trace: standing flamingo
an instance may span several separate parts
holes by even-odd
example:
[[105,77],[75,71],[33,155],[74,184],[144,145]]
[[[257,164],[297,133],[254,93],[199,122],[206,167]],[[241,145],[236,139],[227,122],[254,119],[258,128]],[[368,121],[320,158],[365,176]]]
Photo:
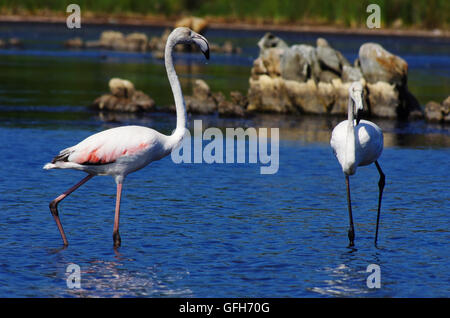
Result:
[[172,58],[172,53],[175,46],[180,43],[185,44],[197,44],[207,59],[209,59],[209,46],[207,41],[204,37],[185,27],[179,27],[172,31],[166,42],[165,53],[165,65],[167,74],[174,97],[176,109],[176,128],[172,135],[168,136],[146,127],[138,126],[125,126],[109,129],[95,134],[85,139],[76,145],[62,150],[51,162],[45,165],[43,169],[75,169],[89,173],[83,179],[51,202],[50,209],[60,232],[65,247],[69,245],[58,214],[57,204],[93,177],[97,175],[109,175],[114,177],[117,185],[117,192],[113,233],[114,248],[122,245],[119,233],[119,220],[122,186],[125,178],[128,174],[144,167],[150,163],[166,156],[180,144],[185,133],[186,127],[186,113],[185,104],[180,85],[174,66]]
[[[374,162],[380,176],[378,184],[379,188],[379,196],[375,240],[375,246],[377,243],[382,195],[385,183],[385,176],[377,160],[381,155],[383,148],[383,134],[380,128],[375,124],[369,121],[363,120],[359,120],[358,112],[363,109],[362,97],[363,89],[361,82],[354,82],[349,88],[348,119],[338,124],[333,130],[330,143],[345,175],[347,188],[347,196],[350,226],[348,233],[350,246],[354,246],[354,240],[355,236],[352,213],[350,191],[349,176],[355,174],[357,167],[368,165]],[[354,119],[356,112],[356,121]]]

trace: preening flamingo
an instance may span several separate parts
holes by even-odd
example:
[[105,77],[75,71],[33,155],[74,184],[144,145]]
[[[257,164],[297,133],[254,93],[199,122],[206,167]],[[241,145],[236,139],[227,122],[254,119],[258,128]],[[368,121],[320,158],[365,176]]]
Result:
[[172,135],[168,136],[146,127],[138,126],[125,126],[109,129],[95,134],[85,139],[76,145],[62,150],[51,162],[45,165],[43,169],[75,169],[89,173],[82,180],[52,201],[49,206],[60,232],[65,247],[69,244],[64,232],[57,209],[58,203],[93,177],[97,175],[106,175],[113,176],[117,185],[117,192],[113,233],[114,248],[122,245],[119,233],[119,221],[122,187],[125,177],[130,173],[145,167],[150,163],[166,156],[180,144],[185,133],[186,127],[186,110],[181,88],[173,63],[172,53],[176,44],[197,44],[205,56],[209,60],[209,43],[204,37],[185,27],[180,27],[173,30],[167,40],[165,50],[165,66],[175,102],[176,110],[176,128]]
[[348,233],[350,246],[354,246],[354,241],[355,235],[352,212],[350,193],[350,189],[349,176],[355,174],[357,167],[368,165],[374,162],[380,176],[378,184],[379,188],[379,195],[375,239],[375,246],[377,243],[382,196],[385,183],[385,176],[377,160],[381,155],[383,148],[383,134],[380,128],[375,124],[369,121],[363,120],[359,120],[358,112],[363,109],[362,96],[363,92],[363,88],[360,82],[354,82],[349,88],[348,119],[341,122],[333,129],[330,144],[341,166],[346,178],[348,209],[349,214],[350,226]]

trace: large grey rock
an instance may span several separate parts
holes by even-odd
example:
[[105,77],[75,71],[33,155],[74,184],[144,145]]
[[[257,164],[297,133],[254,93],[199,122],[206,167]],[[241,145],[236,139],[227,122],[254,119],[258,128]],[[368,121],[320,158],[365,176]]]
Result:
[[302,44],[300,45],[294,45],[290,48],[284,49],[283,53],[281,56],[281,64],[280,69],[281,75],[284,79],[293,80],[304,82],[311,78],[316,79],[320,76],[320,68],[315,49],[311,46]]
[[380,45],[376,43],[365,43],[360,48],[358,57],[362,73],[367,82],[371,83],[375,83],[379,81],[385,82],[399,86],[405,86],[407,81],[407,74],[408,66],[405,60],[387,51]]
[[322,69],[328,69],[333,71],[337,74],[341,74],[341,62],[339,57],[335,50],[333,48],[325,46],[320,46],[316,48],[316,53],[319,61],[322,67]]

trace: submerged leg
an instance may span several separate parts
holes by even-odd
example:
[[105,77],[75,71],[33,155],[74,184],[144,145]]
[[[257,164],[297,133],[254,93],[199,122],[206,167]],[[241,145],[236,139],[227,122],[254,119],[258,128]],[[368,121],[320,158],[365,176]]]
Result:
[[117,195],[116,199],[115,216],[114,221],[113,234],[114,248],[120,247],[121,243],[121,239],[119,233],[119,224],[120,210],[120,206],[122,187],[122,182],[118,182],[117,185]]
[[62,194],[56,198],[49,204],[50,210],[54,218],[57,225],[63,241],[63,246],[68,246],[68,242],[61,223],[57,207],[58,203],[61,201],[81,186],[93,177],[94,175],[89,174],[89,175],[84,178],[79,182],[75,185]]
[[347,195],[348,206],[349,218],[350,228],[348,232],[349,244],[350,247],[354,246],[354,240],[355,236],[353,220],[351,203],[350,190],[349,176],[347,175],[346,175]]
[[375,239],[374,243],[377,244],[378,232],[380,216],[380,212],[382,199],[383,190],[385,185],[385,175],[382,170],[380,166],[376,160],[375,163],[375,164],[380,175],[380,178],[378,183],[379,191],[379,197],[377,215],[376,230]]

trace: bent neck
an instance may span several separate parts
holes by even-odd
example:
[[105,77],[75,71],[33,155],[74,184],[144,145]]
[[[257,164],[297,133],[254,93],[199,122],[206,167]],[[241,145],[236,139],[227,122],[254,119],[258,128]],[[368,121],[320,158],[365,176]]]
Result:
[[179,80],[174,67],[172,55],[173,49],[176,44],[177,44],[172,37],[169,36],[166,46],[165,51],[165,65],[169,81],[172,91],[174,98],[176,110],[176,117],[177,115],[176,124],[176,129],[173,135],[183,135],[185,131],[186,127],[186,111],[185,104]]

